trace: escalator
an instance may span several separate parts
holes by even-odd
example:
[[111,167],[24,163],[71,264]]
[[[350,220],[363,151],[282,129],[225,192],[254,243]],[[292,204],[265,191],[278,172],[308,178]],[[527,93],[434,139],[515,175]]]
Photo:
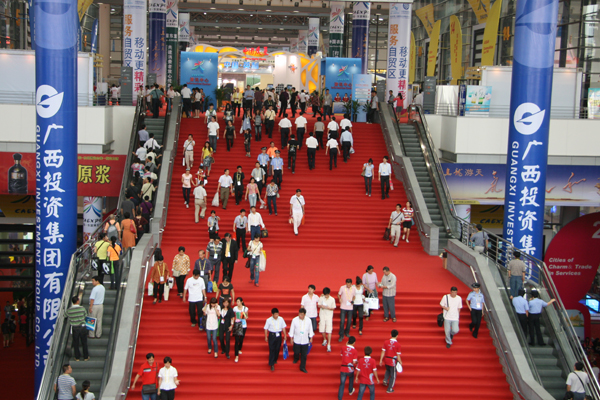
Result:
[[[428,222],[424,219],[420,223],[424,225],[431,223],[439,228],[439,248],[448,254],[447,269],[468,285],[478,281],[485,296],[487,310],[485,317],[512,390],[516,398],[527,399],[559,400],[564,397],[566,380],[576,361],[584,362],[584,371],[591,377],[595,376],[582,346],[553,282],[549,271],[544,263],[522,252],[522,259],[529,268],[525,286],[528,296],[535,290],[546,303],[551,299],[557,300],[543,310],[541,322],[545,346],[530,346],[528,338],[521,328],[511,301],[507,265],[513,259],[514,245],[488,231],[490,245],[484,254],[476,253],[469,239],[476,230],[475,226],[458,218],[456,213],[426,120],[419,106],[411,105],[408,110],[409,116],[407,124],[401,124],[392,117],[394,113],[382,107],[382,126],[388,119],[395,122],[393,127],[387,126],[384,132],[392,150],[397,150],[392,156],[401,165],[404,185],[413,194],[412,198],[422,207],[417,214],[417,218],[429,217]],[[593,377],[585,390],[596,399],[600,399],[600,387]]]
[[[38,396],[38,400],[50,400],[54,398],[53,383],[61,372],[61,366],[66,363],[72,364],[73,370],[72,376],[78,383],[87,380],[93,383],[97,399],[102,398],[104,392],[107,388],[117,352],[117,336],[123,322],[121,318],[124,309],[129,272],[132,267],[132,258],[145,251],[144,245],[157,240],[152,232],[144,234],[136,247],[128,249],[122,253],[120,261],[115,267],[120,272],[114,275],[122,277],[114,289],[109,289],[109,276],[104,276],[105,298],[102,322],[102,336],[97,339],[88,339],[89,361],[75,361],[72,346],[72,338],[65,312],[71,305],[71,298],[76,295],[80,297],[82,306],[87,306],[92,288],[91,279],[98,272],[92,268],[93,248],[104,226],[105,221],[73,255],[65,284],[61,306],[56,322],[54,334]],[[171,137],[178,137],[178,116],[181,112],[181,102],[177,100],[173,102],[173,113],[164,118],[145,119],[145,105],[143,99],[137,103],[127,156],[126,165],[129,166],[132,162],[133,153],[138,143],[138,132],[146,123],[148,132],[153,134],[158,143],[162,144]],[[125,167],[120,193],[124,193],[132,178],[130,168]],[[119,196],[118,210],[125,196]],[[139,264],[134,267],[139,269]]]

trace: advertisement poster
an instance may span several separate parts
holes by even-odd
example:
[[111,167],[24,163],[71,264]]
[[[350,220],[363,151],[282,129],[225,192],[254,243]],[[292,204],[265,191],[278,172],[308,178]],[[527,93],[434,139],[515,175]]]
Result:
[[330,90],[330,94],[334,99],[338,96],[343,99],[345,95],[352,98],[352,77],[356,74],[360,74],[361,68],[361,59],[335,58],[327,57],[322,62],[322,69],[325,73],[325,88]]
[[391,90],[396,95],[401,92],[405,104],[411,104],[408,100],[408,87],[410,56],[409,52],[411,40],[411,4],[403,3],[391,3],[390,8],[388,34],[388,61],[386,85],[386,94]]
[[492,86],[482,86],[468,85],[466,89],[465,116],[469,117],[489,117],[490,105],[492,94]]
[[[357,100],[361,105],[366,104],[369,100],[371,96],[371,76],[367,74],[356,74],[352,76],[353,82],[352,99]],[[366,122],[366,112],[364,111],[362,106],[359,106],[359,110],[358,114],[356,118],[356,122]]]
[[189,17],[189,13],[180,13],[178,17],[179,23],[179,41],[182,42],[188,43],[190,40],[190,32]]
[[319,30],[319,26],[320,18],[309,18],[308,43],[308,55],[309,57],[316,54],[318,49],[319,43],[319,37],[320,33]]
[[[126,155],[79,154],[77,158],[78,169],[77,178],[77,196],[111,196],[118,197],[120,193]],[[35,195],[35,153],[20,153],[0,152],[0,194],[27,195]],[[14,171],[19,166],[18,180],[14,183],[16,175]]]
[[[442,163],[442,168],[452,197],[455,204],[504,204],[505,191],[506,169],[504,164]],[[548,206],[597,206],[600,202],[600,166],[549,165],[545,187],[545,201]],[[525,201],[532,194],[521,192],[516,200]]]
[[217,86],[218,76],[218,53],[213,53],[181,52],[180,79],[180,85],[186,84],[191,88],[197,87],[203,89],[205,94],[213,99],[213,103],[215,98],[214,91]]
[[308,30],[299,30],[298,33],[298,41],[297,46],[299,55],[300,54],[307,54],[308,52]]
[[588,119],[600,119],[600,88],[588,88]]
[[146,58],[147,44],[146,40],[147,26],[147,4],[145,0],[124,0],[123,11],[123,66],[133,68],[133,90],[135,94],[145,85],[146,75]]

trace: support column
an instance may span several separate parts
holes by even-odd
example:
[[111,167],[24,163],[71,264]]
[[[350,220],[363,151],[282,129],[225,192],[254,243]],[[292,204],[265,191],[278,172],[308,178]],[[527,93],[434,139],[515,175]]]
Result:
[[368,65],[369,36],[370,2],[355,2],[353,8],[353,23],[352,46],[352,58],[360,58],[362,61],[362,74],[366,74]]
[[518,1],[515,19],[514,55],[512,74],[509,134],[505,193],[504,238],[526,253],[541,259],[543,252],[543,233],[546,177],[548,150],[550,111],[558,9],[558,1],[531,0],[533,1]]
[[98,19],[99,21],[98,54],[102,56],[103,61],[102,76],[102,80],[105,81],[109,79],[111,66],[110,61],[110,4],[99,4],[99,15]]
[[[66,278],[68,273],[71,256],[76,251],[77,229],[77,53],[79,24],[77,0],[70,0],[63,2],[34,0],[35,18],[33,30],[35,43],[36,89],[36,112],[37,116],[36,137],[36,251],[35,255],[36,269],[35,294],[35,392],[38,393],[54,331],[54,327],[60,308]],[[51,7],[59,5],[66,7]]]

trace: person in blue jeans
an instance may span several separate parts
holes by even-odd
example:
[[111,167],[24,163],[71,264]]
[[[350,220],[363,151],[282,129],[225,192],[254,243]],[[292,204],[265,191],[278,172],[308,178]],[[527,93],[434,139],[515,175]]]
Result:
[[206,316],[206,328],[208,348],[208,354],[214,353],[214,357],[217,358],[218,356],[218,343],[217,336],[219,324],[218,324],[220,313],[220,308],[215,297],[210,300],[210,302],[205,305],[203,311]]
[[277,194],[279,189],[273,178],[270,183],[266,188],[265,197],[264,201],[266,202],[268,206],[269,214],[272,215],[273,211],[277,216],[277,206],[276,202],[277,198]]
[[513,252],[514,259],[509,262],[508,267],[508,273],[510,288],[511,299],[512,298],[517,296],[520,288],[521,289],[526,279],[527,266],[520,258],[521,254],[517,251]]
[[146,362],[142,364],[137,374],[131,387],[131,391],[135,390],[137,382],[141,377],[142,385],[142,400],[157,400],[157,393],[145,394],[143,392],[143,385],[149,385],[154,384],[158,388],[157,381],[157,367],[158,363],[155,363],[155,357],[153,353],[148,353],[146,356]]
[[250,262],[249,266],[250,272],[250,280],[251,284],[254,281],[255,286],[259,287],[259,277],[260,273],[259,266],[260,256],[264,245],[260,241],[260,236],[254,236],[247,249]]
[[380,383],[377,373],[377,363],[371,356],[372,352],[372,348],[368,346],[364,350],[365,356],[359,360],[356,369],[357,372],[355,382],[360,384],[357,400],[362,400],[364,393],[368,386],[370,395],[370,400],[375,400],[375,385],[373,381],[373,375],[376,379],[378,384]]

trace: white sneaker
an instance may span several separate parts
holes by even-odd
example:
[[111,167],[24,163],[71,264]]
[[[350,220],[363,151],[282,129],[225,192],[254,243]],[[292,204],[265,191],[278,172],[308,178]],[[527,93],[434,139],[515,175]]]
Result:
[[186,208],[189,208],[189,204],[186,204]]
[[327,340],[324,340],[322,344],[322,346],[326,346],[327,344]]
[[405,238],[405,235],[402,235],[402,240],[406,239]]
[[329,344],[327,347],[327,352],[331,352],[331,347]]
[[407,243],[409,243],[408,237],[406,240]]

